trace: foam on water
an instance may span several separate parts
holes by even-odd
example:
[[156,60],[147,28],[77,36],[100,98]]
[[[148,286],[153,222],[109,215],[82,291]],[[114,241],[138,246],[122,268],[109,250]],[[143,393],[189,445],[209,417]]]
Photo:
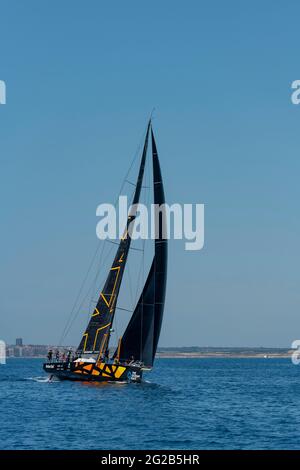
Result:
[[34,382],[44,383],[48,383],[53,382],[53,378],[52,380],[51,377],[39,376],[37,377],[29,377],[25,378],[25,380],[36,381]]

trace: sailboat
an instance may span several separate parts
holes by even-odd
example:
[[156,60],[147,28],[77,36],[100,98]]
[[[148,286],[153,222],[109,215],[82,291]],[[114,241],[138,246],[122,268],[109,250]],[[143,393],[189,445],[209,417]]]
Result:
[[133,209],[129,212],[124,233],[121,239],[107,278],[83,335],[76,352],[76,359],[64,361],[47,362],[42,366],[46,372],[62,380],[109,382],[141,382],[144,371],[148,371],[152,369],[155,357],[161,329],[165,301],[167,270],[167,240],[163,235],[163,227],[166,222],[164,211],[160,211],[157,223],[153,260],[143,289],[124,333],[118,340],[118,345],[110,357],[110,339],[117,307],[118,297],[131,245],[131,238],[130,233],[136,218],[143,180],[149,139],[151,134],[153,187],[154,204],[160,206],[165,203],[164,189],[163,184],[155,139],[150,118],[147,128],[132,204]]

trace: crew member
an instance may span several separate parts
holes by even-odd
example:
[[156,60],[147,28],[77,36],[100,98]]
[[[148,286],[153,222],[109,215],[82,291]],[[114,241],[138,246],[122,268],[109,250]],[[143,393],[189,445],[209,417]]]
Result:
[[58,349],[57,349],[55,354],[56,362],[59,362],[60,357],[60,353]]
[[109,351],[110,350],[106,349],[104,358],[106,363],[107,362],[109,361]]
[[52,349],[49,349],[47,357],[49,362],[51,362],[52,361],[53,353]]
[[72,350],[73,349],[69,349],[67,355],[67,362],[71,362]]

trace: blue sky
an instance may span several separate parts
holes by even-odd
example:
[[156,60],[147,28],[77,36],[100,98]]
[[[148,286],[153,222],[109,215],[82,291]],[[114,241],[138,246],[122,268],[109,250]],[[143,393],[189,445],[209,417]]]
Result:
[[[76,0],[19,2],[1,0],[0,77],[7,84],[7,104],[0,107],[0,194],[1,200],[0,337],[9,342],[20,336],[30,343],[57,342],[96,245],[96,205],[114,200],[125,172],[144,131],[146,120],[152,108],[156,107],[154,123],[168,202],[200,202],[205,204],[205,248],[198,252],[186,252],[182,243],[173,241],[170,245],[168,291],[161,345],[260,346],[289,346],[291,341],[300,337],[299,250],[299,149],[300,107],[291,104],[291,82],[300,78],[298,50],[300,8],[298,2],[182,1],[80,2]],[[80,340],[81,328],[78,324],[69,339],[75,344]]]

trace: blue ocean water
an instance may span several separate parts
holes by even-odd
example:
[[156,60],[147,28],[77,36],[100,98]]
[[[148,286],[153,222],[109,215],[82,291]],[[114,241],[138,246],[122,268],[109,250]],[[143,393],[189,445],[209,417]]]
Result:
[[0,449],[300,449],[300,367],[296,367],[287,359],[158,359],[152,372],[146,376],[147,383],[139,384],[95,384],[67,382],[47,382],[41,369],[42,361],[38,359],[9,359],[7,365],[0,365],[0,398],[1,408]]

